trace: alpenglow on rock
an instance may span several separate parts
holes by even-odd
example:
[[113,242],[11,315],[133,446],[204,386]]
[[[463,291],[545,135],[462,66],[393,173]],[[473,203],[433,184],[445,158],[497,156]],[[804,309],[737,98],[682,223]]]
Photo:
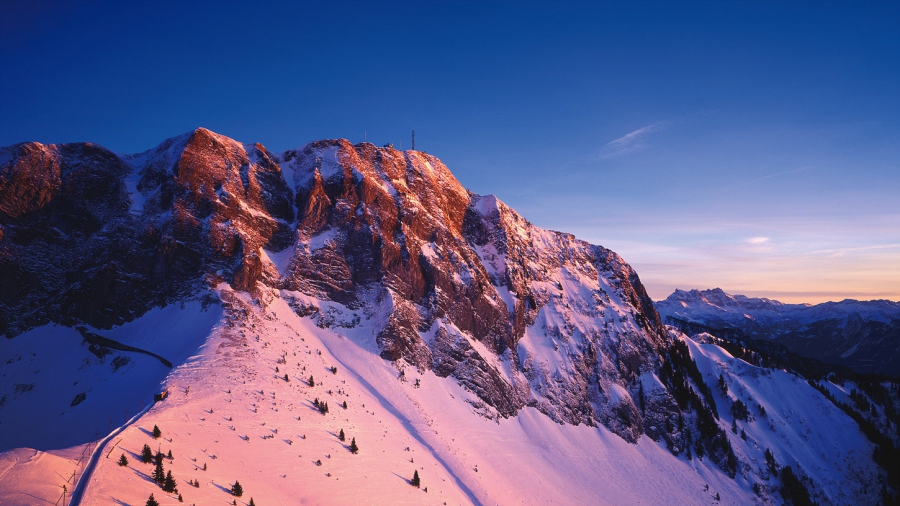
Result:
[[[86,324],[102,329],[130,321],[156,306],[210,295],[209,288],[223,282],[258,296],[260,305],[273,296],[287,300],[297,313],[327,327],[355,326],[361,315],[379,321],[372,336],[383,359],[454,378],[480,398],[472,407],[487,417],[510,417],[529,404],[561,423],[603,424],[632,443],[645,433],[678,449],[684,443],[672,428],[681,412],[667,389],[656,377],[671,342],[635,271],[614,252],[576,239],[571,235],[537,228],[493,196],[478,196],[466,190],[439,159],[428,154],[336,140],[317,141],[279,155],[258,144],[244,144],[201,128],[136,155],[119,155],[90,143],[55,145],[27,143],[0,149],[0,330],[10,338],[45,323]],[[347,311],[320,310],[316,300],[338,301]]]

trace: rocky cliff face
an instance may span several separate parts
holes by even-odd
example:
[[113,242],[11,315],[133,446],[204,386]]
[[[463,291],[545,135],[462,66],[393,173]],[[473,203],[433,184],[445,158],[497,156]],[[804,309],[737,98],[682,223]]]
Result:
[[0,288],[0,329],[10,337],[37,325],[53,322],[69,325],[86,323],[102,328],[128,321],[154,307],[188,297],[218,275],[242,289],[250,289],[260,277],[261,265],[257,251],[263,246],[284,249],[292,237],[290,225],[294,220],[291,194],[273,157],[261,145],[247,146],[200,128],[193,133],[170,139],[156,148],[138,155],[120,156],[91,143],[51,146],[29,143],[4,148],[0,154]]
[[276,156],[259,144],[245,145],[201,128],[140,154],[121,156],[91,144],[47,146],[29,142],[0,150],[0,330],[10,337],[47,322],[109,327],[132,319],[154,306],[186,299],[226,281],[235,289],[289,298],[299,314],[317,318],[322,326],[353,326],[353,318],[323,314],[312,300],[330,300],[380,319],[373,336],[383,358],[456,379],[481,399],[473,407],[486,416],[512,416],[529,404],[561,423],[603,424],[631,442],[644,433],[678,447],[680,438],[671,428],[679,415],[678,406],[655,374],[666,357],[670,340],[636,273],[616,253],[566,234],[538,229],[494,197],[469,193],[435,156],[337,140],[318,141]]

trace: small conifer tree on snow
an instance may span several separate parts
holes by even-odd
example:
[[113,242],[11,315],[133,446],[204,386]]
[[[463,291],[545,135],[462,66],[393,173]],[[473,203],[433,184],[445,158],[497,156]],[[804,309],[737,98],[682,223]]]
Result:
[[236,479],[236,481],[232,487],[232,494],[236,497],[241,497],[243,493],[243,491],[242,487],[238,481]]
[[141,461],[144,463],[150,463],[153,458],[152,450],[146,443],[143,447],[141,454]]
[[128,461],[127,458],[123,452],[117,464],[123,467],[124,467],[128,465]]
[[175,481],[172,475],[171,470],[168,470],[164,480],[163,487],[162,487],[165,492],[173,493],[177,492],[177,486]]
[[314,387],[315,385],[314,379],[312,375],[311,375],[308,381],[309,386]]
[[252,497],[251,496],[250,503],[249,501],[248,506],[256,506],[254,501]]
[[168,459],[173,460],[173,457],[171,449],[169,449],[167,456]]
[[417,488],[419,488],[421,483],[420,484],[420,479],[417,470],[416,470],[412,479],[410,482],[411,485]]
[[152,436],[154,439],[158,439],[161,435],[161,431],[156,424],[154,427],[152,431]]
[[152,478],[157,483],[161,485],[165,482],[165,472],[163,466],[163,459],[164,457],[162,453],[158,453],[156,456],[156,466],[154,470]]
[[145,505],[146,506],[159,506],[159,504],[155,499],[153,494],[151,494],[148,499]]
[[359,448],[358,447],[355,441],[355,438],[353,438],[349,447],[349,450],[354,454],[358,453]]
[[345,434],[343,430],[344,429],[341,429],[338,436],[340,441],[345,441]]

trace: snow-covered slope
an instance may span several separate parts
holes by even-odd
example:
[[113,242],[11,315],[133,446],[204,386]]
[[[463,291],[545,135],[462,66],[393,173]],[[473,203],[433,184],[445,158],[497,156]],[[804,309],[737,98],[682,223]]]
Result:
[[[531,407],[510,419],[487,419],[479,414],[477,397],[454,380],[406,367],[401,374],[393,364],[380,358],[369,336],[379,315],[363,315],[357,328],[322,329],[314,317],[298,317],[278,291],[269,291],[256,300],[223,287],[226,312],[212,329],[201,348],[162,381],[171,394],[108,446],[86,489],[84,504],[142,504],[151,493],[164,504],[173,504],[175,495],[163,493],[149,478],[154,467],[138,460],[144,443],[174,456],[163,465],[174,474],[185,503],[206,504],[231,501],[230,486],[236,479],[256,504],[671,504],[713,504],[717,493],[724,504],[748,504],[772,497],[779,481],[767,472],[763,452],[770,448],[778,461],[813,479],[811,488],[824,503],[863,504],[876,502],[878,469],[867,459],[873,450],[852,421],[799,378],[779,371],[761,370],[731,357],[719,348],[685,339],[700,370],[712,385],[720,373],[727,379],[729,400],[740,398],[752,408],[752,420],[737,423],[749,435],[746,442],[727,432],[742,465],[734,481],[709,460],[672,455],[663,444],[644,437],[632,445],[604,428],[559,424]],[[2,504],[31,504],[21,493],[59,493],[48,484],[63,481],[50,472],[31,483],[16,482],[16,488],[0,487]],[[731,423],[725,394],[715,391],[723,429]],[[336,303],[318,302],[333,315],[353,317],[353,311]],[[120,335],[144,332],[141,320],[116,329]],[[415,470],[423,482],[420,490],[408,484]],[[324,416],[312,403],[316,399],[329,404]],[[199,313],[188,306],[185,319],[196,320]],[[361,450],[355,455],[347,449],[353,438]],[[116,463],[123,453],[130,462],[126,468]],[[151,436],[154,424],[163,432],[158,440]],[[760,484],[761,499],[753,494],[752,484]],[[342,429],[347,437],[343,443],[336,437]],[[766,416],[759,415],[757,405],[765,406]],[[199,489],[187,483],[197,479]]]
[[719,288],[708,290],[677,290],[666,299],[655,303],[657,310],[668,323],[677,324],[687,331],[691,324],[699,324],[695,330],[722,333],[739,331],[739,339],[773,339],[789,348],[793,352],[829,363],[849,366],[858,372],[872,372],[900,376],[900,302],[881,300],[866,301],[848,300],[811,305],[807,304],[784,304],[779,301],[728,294]]
[[[163,460],[187,503],[206,504],[229,500],[230,483],[238,479],[257,504],[624,504],[754,503],[779,500],[779,479],[759,464],[760,441],[771,445],[779,465],[792,465],[822,503],[871,504],[879,471],[865,454],[871,446],[843,412],[832,410],[819,392],[785,374],[761,371],[665,328],[634,270],[613,251],[534,226],[495,197],[472,195],[435,156],[337,140],[318,141],[280,155],[200,129],[138,155],[116,155],[94,145],[21,145],[3,149],[0,194],[0,327],[11,339],[0,343],[6,396],[0,406],[3,449],[30,446],[43,450],[82,444],[123,424],[158,391],[169,395],[108,442],[85,490],[85,504],[142,504],[152,491],[165,504],[175,500],[149,479],[152,466],[137,461],[144,443],[175,458]],[[714,391],[716,371],[745,382],[777,415],[767,427],[747,426],[748,441],[731,432],[730,401]],[[33,458],[0,476],[0,502],[18,504],[60,478],[50,470],[30,488],[21,484],[50,458]],[[811,437],[787,419],[829,420],[823,437]],[[844,464],[822,465],[798,441],[807,437],[824,459]],[[102,191],[76,192],[78,188],[116,188],[115,196],[102,200]],[[422,480],[421,490],[408,484],[415,471]],[[154,424],[163,430],[161,439],[151,438]],[[835,431],[844,434],[842,442],[828,442]],[[329,404],[323,415],[314,400]],[[130,465],[115,464],[123,453]],[[348,452],[354,438],[360,452]]]
[[[854,421],[800,377],[783,371],[759,368],[733,357],[720,347],[710,344],[700,344],[685,337],[701,372],[713,388],[722,421],[734,420],[729,407],[739,400],[749,408],[748,420],[735,420],[739,435],[742,430],[747,435],[744,443],[737,434],[729,433],[744,472],[755,473],[762,483],[777,482],[766,467],[765,450],[770,450],[781,466],[792,466],[794,472],[810,479],[814,493],[821,494],[821,501],[843,504],[879,501],[878,470],[874,463],[860,464],[869,460],[874,445],[865,438]],[[717,379],[722,376],[727,389],[718,388]]]

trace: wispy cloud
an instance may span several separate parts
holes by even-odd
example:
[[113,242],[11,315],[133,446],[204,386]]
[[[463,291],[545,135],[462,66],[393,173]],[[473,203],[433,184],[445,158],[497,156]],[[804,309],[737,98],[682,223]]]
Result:
[[646,147],[645,138],[650,134],[662,130],[668,126],[668,122],[660,121],[633,131],[621,137],[607,143],[600,151],[599,156],[604,159],[633,153]]
[[771,174],[754,179],[750,181],[752,183],[770,179],[787,175],[792,174],[803,172],[810,170],[809,166],[798,169],[780,172]]
[[770,238],[766,237],[752,237],[748,239],[747,238],[746,243],[753,245],[760,245],[769,242]]

